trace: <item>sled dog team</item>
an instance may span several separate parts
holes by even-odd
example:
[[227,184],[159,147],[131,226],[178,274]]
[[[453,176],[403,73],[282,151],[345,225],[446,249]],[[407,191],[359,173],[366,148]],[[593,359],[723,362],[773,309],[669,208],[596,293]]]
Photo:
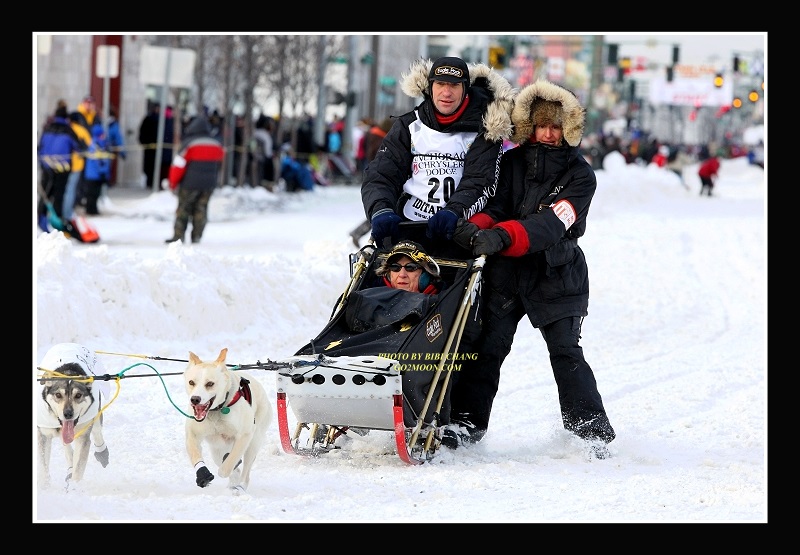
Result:
[[[187,397],[193,414],[187,417],[185,428],[185,446],[196,473],[196,485],[206,487],[215,478],[203,458],[203,444],[207,445],[210,455],[219,476],[229,479],[228,486],[236,494],[246,491],[253,463],[264,442],[272,417],[272,409],[263,386],[239,372],[232,372],[226,364],[227,348],[223,348],[214,362],[205,362],[192,352],[183,375]],[[83,479],[92,445],[95,457],[104,468],[110,463],[109,450],[103,438],[103,410],[108,399],[108,382],[91,378],[105,374],[96,353],[81,344],[63,343],[54,346],[46,353],[39,368],[43,373],[39,380],[42,387],[37,406],[38,452],[38,481],[40,488],[50,485],[50,463],[53,440],[60,437],[69,469],[65,480],[67,488]]]

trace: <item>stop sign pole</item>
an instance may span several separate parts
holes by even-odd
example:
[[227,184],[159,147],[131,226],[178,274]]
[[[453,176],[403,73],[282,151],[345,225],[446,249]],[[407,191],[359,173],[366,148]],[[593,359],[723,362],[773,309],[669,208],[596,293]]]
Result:
[[96,64],[96,76],[103,79],[103,99],[102,118],[105,135],[108,136],[108,128],[110,93],[110,79],[119,77],[119,47],[116,45],[100,45],[97,47]]

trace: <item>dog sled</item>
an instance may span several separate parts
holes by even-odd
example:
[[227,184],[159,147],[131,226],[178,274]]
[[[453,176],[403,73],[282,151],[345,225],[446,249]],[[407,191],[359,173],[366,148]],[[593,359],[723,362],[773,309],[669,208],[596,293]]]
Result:
[[[383,322],[363,331],[353,332],[352,315],[358,292],[374,287],[382,287],[389,292],[399,292],[381,284],[375,272],[391,251],[369,244],[350,256],[350,280],[334,306],[328,323],[315,338],[282,363],[277,373],[277,415],[281,446],[287,454],[317,456],[342,447],[335,442],[343,436],[365,435],[371,430],[385,430],[393,433],[397,454],[407,464],[421,464],[431,459],[440,445],[443,427],[449,414],[449,391],[453,375],[470,354],[459,351],[463,339],[479,332],[480,320],[478,314],[481,274],[486,257],[475,258],[451,242],[429,240],[425,236],[425,223],[409,222],[400,225],[400,239],[408,239],[421,244],[437,264],[445,286],[431,303],[412,307],[407,315],[396,321]],[[290,431],[289,414],[294,415],[295,425]],[[430,296],[403,292],[417,299]]]

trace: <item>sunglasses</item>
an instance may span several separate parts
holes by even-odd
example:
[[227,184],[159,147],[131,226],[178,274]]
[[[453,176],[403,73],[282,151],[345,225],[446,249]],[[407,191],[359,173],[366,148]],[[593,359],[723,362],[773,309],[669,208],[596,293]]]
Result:
[[415,272],[421,269],[423,267],[419,264],[415,263],[408,263],[404,265],[397,263],[393,263],[388,266],[389,270],[393,272],[400,272],[402,268],[409,272]]

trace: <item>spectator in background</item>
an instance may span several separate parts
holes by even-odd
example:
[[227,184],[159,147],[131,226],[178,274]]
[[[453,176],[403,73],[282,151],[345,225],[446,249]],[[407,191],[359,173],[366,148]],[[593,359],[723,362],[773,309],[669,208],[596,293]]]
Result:
[[319,163],[316,153],[319,149],[314,138],[314,118],[310,115],[306,114],[301,121],[296,131],[295,149],[293,149],[294,155],[292,158],[302,163],[308,163],[312,165],[314,171],[319,172],[323,169]]
[[[364,145],[364,170],[368,167],[369,163],[374,159],[376,155],[381,143],[391,127],[393,122],[391,118],[387,117],[382,120],[380,124],[375,124],[365,133],[363,141]],[[371,230],[371,223],[367,218],[361,224],[351,231],[350,235],[355,246],[359,248],[361,238]]]
[[165,112],[164,131],[162,150],[160,180],[159,186],[165,191],[169,185],[168,179],[170,172],[173,155],[173,149],[175,141],[175,120],[172,106],[167,105]]
[[682,145],[675,145],[671,150],[666,167],[680,178],[682,186],[688,190],[689,188],[685,182],[683,176],[683,169],[688,165],[694,163],[694,158],[688,153],[686,148]]
[[63,200],[62,211],[64,219],[70,222],[73,218],[74,208],[82,187],[83,173],[85,165],[85,160],[84,156],[92,144],[91,131],[80,122],[87,120],[77,111],[70,113],[70,124],[73,131],[78,138],[83,147],[80,151],[76,151],[72,153],[71,170],[67,182]]
[[108,150],[108,141],[102,124],[98,122],[92,126],[92,141],[86,156],[84,169],[80,187],[79,202],[85,209],[87,215],[100,215],[98,207],[98,201],[102,193],[103,186],[108,184],[111,177],[111,154]]
[[280,167],[280,177],[285,181],[285,190],[288,192],[297,192],[301,190],[312,191],[315,183],[314,176],[314,170],[310,163],[295,159],[291,154],[291,146],[286,142],[281,148]]
[[329,180],[340,178],[346,181],[353,179],[356,173],[356,169],[352,161],[348,157],[343,154],[344,142],[344,135],[345,121],[335,114],[333,121],[329,124],[326,138],[327,142],[327,155],[322,163],[325,170],[322,174]]
[[37,223],[40,229],[45,232],[50,231],[47,206],[47,202],[51,203],[56,215],[63,220],[64,197],[68,178],[70,174],[73,153],[83,150],[87,147],[75,134],[69,121],[66,104],[59,103],[49,123],[45,125],[37,146],[38,161],[42,171],[41,176],[41,183],[42,189],[37,209]]
[[375,124],[370,128],[365,136],[365,161],[367,165],[374,159],[383,140],[392,126],[392,120],[390,116],[382,120],[379,124]]
[[[211,137],[213,138],[222,144],[223,142],[223,133],[224,125],[223,118],[217,109],[214,109],[209,117],[209,121],[211,128]],[[207,108],[206,111],[207,114]]]
[[143,119],[140,124],[138,132],[138,140],[143,149],[143,164],[142,168],[146,179],[145,188],[150,187],[154,190],[158,190],[154,182],[156,152],[158,137],[158,127],[160,108],[159,104],[151,104],[148,112]]
[[82,100],[77,107],[75,115],[73,115],[73,121],[77,121],[81,125],[88,130],[96,123],[101,123],[101,119],[96,110],[96,103],[94,97],[90,95],[86,95]]
[[749,163],[753,165],[757,165],[763,169],[764,167],[764,145],[763,140],[760,140],[758,144],[750,148],[747,155]]
[[717,178],[720,167],[720,162],[717,156],[709,153],[709,157],[702,161],[699,167],[698,172],[701,182],[700,196],[706,195],[710,197]]
[[255,129],[253,135],[255,143],[253,152],[256,177],[254,181],[253,185],[262,185],[270,191],[274,189],[275,178],[273,120],[262,114],[256,122]]
[[[56,117],[55,112],[49,115],[48,115],[42,128],[42,132],[52,123],[54,122],[57,116]],[[63,99],[58,99],[56,107],[56,112],[60,108],[64,108],[64,110],[68,110],[68,103]]]
[[662,169],[667,165],[669,156],[669,146],[661,144],[656,152],[649,161]]
[[206,116],[201,114],[190,121],[183,131],[182,146],[172,163],[169,175],[169,186],[172,191],[177,191],[178,199],[173,236],[165,242],[185,241],[185,234],[190,221],[192,225],[191,234],[191,243],[199,243],[207,224],[208,214],[208,204],[217,183],[224,156],[224,150],[221,144],[211,136],[211,127]]
[[111,160],[111,172],[108,184],[113,186],[117,181],[117,158],[126,159],[126,153],[124,147],[124,139],[117,116],[117,109],[112,105],[109,109],[108,130],[107,129],[108,149],[114,156]]
[[161,165],[159,171],[155,169],[158,144],[158,131],[160,115],[160,105],[152,104],[149,112],[143,119],[139,128],[138,139],[143,148],[143,168],[146,178],[146,187],[152,187],[153,191],[161,190],[163,180],[168,178],[173,153],[174,133],[174,120],[171,106],[165,108],[164,130],[161,154]]
[[362,172],[366,164],[365,145],[365,135],[374,124],[371,118],[362,118],[352,130],[352,138],[353,158],[355,162],[357,172]]
[[[245,118],[241,115],[236,115],[234,122],[233,149],[233,179],[238,185],[239,174],[242,162],[247,159],[249,153],[245,153],[244,144]],[[246,171],[244,175],[248,175]]]

